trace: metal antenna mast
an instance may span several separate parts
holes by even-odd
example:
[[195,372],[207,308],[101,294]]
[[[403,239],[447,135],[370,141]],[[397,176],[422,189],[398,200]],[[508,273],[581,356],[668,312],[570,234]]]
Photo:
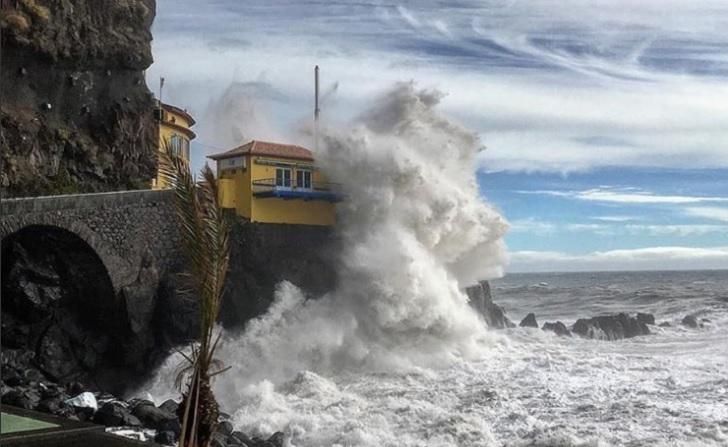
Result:
[[319,67],[317,64],[314,71],[315,83],[315,97],[314,120],[314,147],[315,151],[318,151],[319,127],[320,110],[319,105]]

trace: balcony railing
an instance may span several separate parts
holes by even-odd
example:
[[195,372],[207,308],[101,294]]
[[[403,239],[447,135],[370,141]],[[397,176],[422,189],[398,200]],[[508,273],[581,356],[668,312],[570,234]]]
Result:
[[340,191],[340,184],[329,182],[312,182],[311,187],[309,188],[292,185],[288,186],[278,185],[275,178],[269,179],[259,179],[252,182],[254,196],[262,198],[271,197],[287,199],[320,200],[334,202],[338,202],[344,198]]

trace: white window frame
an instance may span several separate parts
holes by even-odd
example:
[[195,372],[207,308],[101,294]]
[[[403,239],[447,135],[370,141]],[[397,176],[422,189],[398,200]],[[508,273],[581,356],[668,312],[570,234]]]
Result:
[[[281,167],[276,167],[276,175],[274,180],[276,189],[290,190],[292,187],[293,173],[291,168]],[[282,173],[280,178],[281,180],[280,185],[278,172]],[[287,175],[287,181],[286,183],[286,173]]]

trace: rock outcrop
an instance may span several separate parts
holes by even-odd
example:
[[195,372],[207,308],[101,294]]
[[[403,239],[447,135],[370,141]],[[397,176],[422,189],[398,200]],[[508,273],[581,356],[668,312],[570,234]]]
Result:
[[538,324],[534,313],[530,313],[520,322],[519,327],[529,327],[538,328]]
[[465,288],[470,303],[483,318],[489,327],[499,329],[516,327],[506,316],[504,309],[493,302],[490,285],[488,281],[481,281],[479,284]]
[[[582,336],[595,339],[608,340],[616,340],[650,334],[650,331],[646,323],[635,317],[631,317],[625,313],[621,313],[616,315],[600,316],[587,319],[578,319],[572,328],[573,332]],[[654,321],[654,316],[650,321]]]
[[550,331],[554,332],[557,336],[571,336],[571,331],[567,328],[565,324],[560,321],[555,322],[547,322],[542,326],[542,330],[546,331]]
[[156,169],[156,126],[153,116],[154,100],[144,80],[144,71],[152,62],[150,29],[155,14],[156,0],[18,0],[3,3],[0,18],[3,30],[1,75],[3,82],[0,122],[2,128],[0,186],[3,197],[140,188],[148,184]]

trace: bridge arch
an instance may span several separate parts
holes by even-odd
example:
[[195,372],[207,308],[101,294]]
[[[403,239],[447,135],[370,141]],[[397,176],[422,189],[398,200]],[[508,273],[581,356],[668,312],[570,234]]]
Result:
[[3,340],[4,345],[8,343],[15,348],[34,350],[39,367],[48,375],[58,380],[67,380],[80,371],[92,372],[101,367],[107,359],[115,356],[119,345],[114,336],[123,330],[123,322],[118,317],[122,307],[107,269],[95,249],[78,234],[58,226],[39,224],[31,224],[5,236],[2,240],[2,317],[10,319],[10,325],[17,329],[11,335],[11,340]]
[[119,292],[123,286],[133,281],[136,273],[134,262],[137,259],[123,258],[95,233],[81,221],[74,219],[67,219],[59,213],[35,214],[20,217],[12,216],[7,218],[0,229],[0,237],[4,249],[7,238],[12,238],[21,232],[37,230],[43,232],[59,231],[61,235],[65,232],[75,236],[91,249],[104,267],[106,274],[111,282],[115,295]]

